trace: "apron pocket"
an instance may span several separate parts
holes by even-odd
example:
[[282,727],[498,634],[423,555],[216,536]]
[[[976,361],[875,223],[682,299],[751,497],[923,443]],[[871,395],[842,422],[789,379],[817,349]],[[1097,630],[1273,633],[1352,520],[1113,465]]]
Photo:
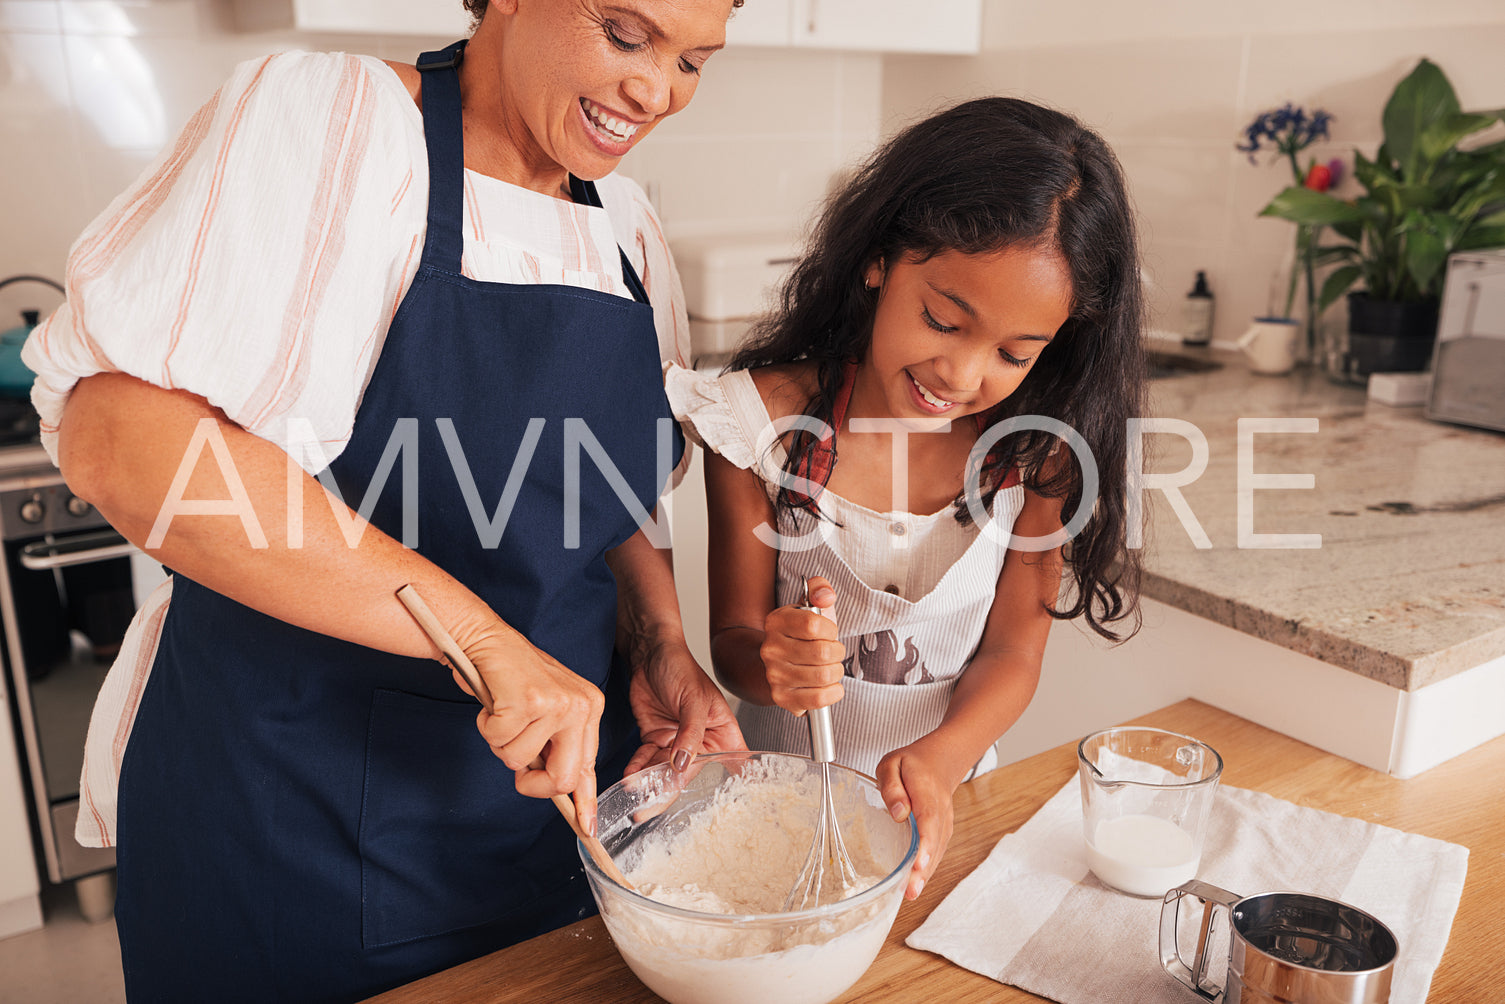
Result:
[[513,772],[493,754],[474,728],[478,705],[380,689],[374,691],[368,734],[359,840],[362,890],[362,940],[367,949],[405,943],[498,921],[533,910],[540,899],[548,900],[581,871],[572,833],[549,801],[517,795]]

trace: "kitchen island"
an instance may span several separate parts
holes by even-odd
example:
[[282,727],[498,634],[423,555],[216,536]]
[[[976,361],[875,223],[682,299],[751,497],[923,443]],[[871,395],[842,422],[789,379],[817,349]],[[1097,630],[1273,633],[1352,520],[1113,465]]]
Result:
[[[1499,738],[1406,782],[1319,750],[1199,702],[1185,701],[1143,717],[1138,723],[1198,736],[1224,755],[1224,784],[1262,791],[1293,802],[1461,844],[1470,849],[1468,876],[1445,955],[1433,978],[1430,1000],[1444,1002],[1505,1000],[1505,970],[1498,965],[1499,934],[1498,903],[1505,895],[1505,833],[1498,825],[1498,778],[1505,775],[1505,738]],[[903,904],[877,961],[841,1001],[909,1003],[924,999],[959,1004],[1040,1000],[1033,995],[970,972],[941,957],[906,947],[904,940],[964,876],[977,867],[1003,835],[1017,829],[1076,773],[1075,743],[1068,743],[995,771],[959,788],[955,798],[956,830],[950,848],[920,900]],[[513,1002],[644,1004],[660,1000],[639,982],[620,957],[597,916],[375,997],[380,1004],[494,1004]],[[1085,951],[1083,965],[1090,965],[1093,948]]]
[[[1073,622],[1053,628],[1039,694],[999,747],[1005,761],[1032,754],[1070,737],[1190,695],[1380,770],[1411,777],[1505,731],[1505,575],[1505,434],[1429,421],[1418,407],[1395,408],[1368,399],[1363,388],[1337,385],[1307,367],[1279,377],[1252,374],[1238,352],[1163,344],[1171,375],[1151,381],[1151,416],[1165,424],[1146,436],[1145,630],[1127,644],[1111,649]],[[1273,487],[1279,477],[1311,487]]]

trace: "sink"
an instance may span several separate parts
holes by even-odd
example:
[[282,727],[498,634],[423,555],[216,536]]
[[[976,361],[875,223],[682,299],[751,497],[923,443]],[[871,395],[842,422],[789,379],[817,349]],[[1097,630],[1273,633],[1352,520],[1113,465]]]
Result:
[[1224,367],[1222,362],[1171,352],[1150,349],[1147,353],[1149,379],[1159,379],[1188,374],[1213,372]]

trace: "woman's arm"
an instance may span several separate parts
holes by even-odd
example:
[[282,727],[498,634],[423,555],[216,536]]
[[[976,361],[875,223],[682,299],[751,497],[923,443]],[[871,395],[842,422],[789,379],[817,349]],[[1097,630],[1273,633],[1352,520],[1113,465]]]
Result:
[[627,775],[666,758],[681,772],[697,753],[746,748],[728,702],[693,657],[686,643],[674,578],[671,550],[655,548],[641,529],[633,537],[607,554],[607,560],[618,582],[618,646],[632,666],[630,698],[644,743],[625,768]]
[[[348,547],[335,506],[352,522],[359,519],[291,460],[281,448],[239,427],[201,397],[182,391],[169,391],[122,374],[101,374],[80,380],[67,403],[60,429],[59,462],[71,490],[94,504],[121,534],[140,547],[146,543],[200,421],[209,420],[223,440],[267,543],[257,549],[236,516],[177,516],[151,555],[174,571],[247,606],[294,625],[399,655],[435,658],[438,653],[394,596],[399,587],[411,582],[482,672],[493,695],[493,707],[482,710],[478,724],[489,745],[517,773],[518,792],[538,797],[573,791],[582,812],[594,820],[594,759],[603,699],[599,690],[533,646],[466,587],[414,551],[367,524],[357,547]],[[182,498],[225,499],[228,487],[211,450],[203,450]],[[289,546],[289,478],[302,486],[302,546]],[[548,745],[546,771],[526,767]]]
[[[952,794],[970,769],[1025,711],[1038,683],[1045,645],[1053,621],[1046,609],[1054,606],[1059,594],[1062,565],[1060,548],[1034,553],[1012,550],[1007,554],[978,651],[963,672],[940,725],[928,735],[883,757],[875,773],[890,813],[900,820],[913,811],[921,836],[921,852],[906,891],[907,898],[916,898],[942,857],[952,833]],[[1012,531],[1019,536],[1043,536],[1061,529],[1060,503],[1025,490],[1025,503]]]
[[[840,700],[843,650],[834,621],[796,606],[776,606],[777,552],[753,535],[759,524],[775,525],[775,511],[756,476],[707,450],[705,468],[709,534],[708,573],[712,659],[716,673],[726,688],[743,700],[763,705],[776,704],[797,713]],[[825,595],[813,594],[811,600],[824,607],[835,603],[827,585]]]

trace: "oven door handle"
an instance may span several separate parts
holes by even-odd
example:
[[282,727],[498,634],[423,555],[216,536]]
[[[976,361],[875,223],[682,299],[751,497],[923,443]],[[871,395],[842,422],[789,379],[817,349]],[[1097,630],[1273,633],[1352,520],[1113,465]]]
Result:
[[114,530],[105,530],[76,534],[52,541],[40,541],[22,546],[20,553],[20,563],[28,570],[41,571],[106,560],[136,553],[136,547]]

